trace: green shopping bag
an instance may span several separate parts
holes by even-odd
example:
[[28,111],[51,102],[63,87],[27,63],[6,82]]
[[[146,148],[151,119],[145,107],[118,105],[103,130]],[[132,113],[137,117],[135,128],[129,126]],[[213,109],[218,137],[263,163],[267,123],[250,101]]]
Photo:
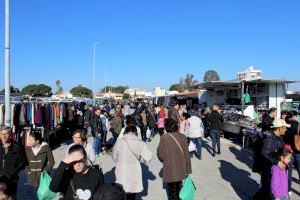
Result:
[[195,194],[196,188],[191,178],[191,173],[185,180],[183,186],[180,191],[180,199],[183,200],[194,200],[194,196]]
[[45,172],[43,171],[40,177],[40,182],[37,193],[38,197],[39,200],[52,200],[56,198],[57,194],[57,193],[52,192],[49,188],[51,180],[52,180],[50,176]]

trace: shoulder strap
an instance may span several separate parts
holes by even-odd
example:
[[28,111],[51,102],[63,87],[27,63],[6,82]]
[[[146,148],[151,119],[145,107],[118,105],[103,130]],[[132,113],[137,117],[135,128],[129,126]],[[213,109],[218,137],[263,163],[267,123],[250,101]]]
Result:
[[169,133],[167,134],[170,135],[176,143],[180,149],[183,155],[184,155],[184,152],[182,148],[179,143],[174,136]]
[[70,182],[73,193],[73,195],[76,195],[74,184],[72,180]]
[[137,160],[139,163],[140,161],[140,157],[135,154],[132,149],[127,140],[123,138],[123,139],[131,152]]

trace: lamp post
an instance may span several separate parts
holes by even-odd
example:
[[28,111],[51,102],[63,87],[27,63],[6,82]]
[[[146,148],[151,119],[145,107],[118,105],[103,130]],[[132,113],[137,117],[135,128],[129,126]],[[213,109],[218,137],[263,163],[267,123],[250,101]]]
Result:
[[94,47],[93,51],[94,49],[93,62],[93,106],[95,106],[95,95],[96,89],[95,83],[96,79],[95,81],[96,78],[95,76],[96,70],[96,46],[102,42],[96,42],[95,44],[94,42]]
[[10,0],[5,0],[5,126],[10,126],[11,122],[11,115],[10,96],[10,12],[9,14],[10,8]]

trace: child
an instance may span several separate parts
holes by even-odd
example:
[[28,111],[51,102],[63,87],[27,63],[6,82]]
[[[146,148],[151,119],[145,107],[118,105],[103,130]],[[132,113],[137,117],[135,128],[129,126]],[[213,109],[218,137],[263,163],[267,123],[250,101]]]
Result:
[[275,200],[287,200],[289,199],[288,192],[288,177],[286,167],[290,161],[292,154],[293,153],[289,150],[284,148],[280,148],[277,152],[277,159],[281,162],[285,164],[285,167],[282,169],[277,166],[278,165],[273,165],[271,171],[272,175],[271,182],[271,191],[273,196]]
[[182,113],[180,116],[180,120],[181,120],[179,132],[182,134],[185,134],[183,135],[188,136],[187,131],[188,126],[188,122],[187,120],[189,117],[190,116],[186,113]]

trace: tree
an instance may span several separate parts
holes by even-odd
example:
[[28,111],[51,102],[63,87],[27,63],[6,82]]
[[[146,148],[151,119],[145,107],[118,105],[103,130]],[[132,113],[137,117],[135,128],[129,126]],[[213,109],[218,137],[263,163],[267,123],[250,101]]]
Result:
[[33,95],[39,95],[44,96],[48,95],[51,91],[52,90],[51,87],[44,84],[30,84],[32,85],[28,85],[22,89],[22,94]]
[[172,86],[171,84],[170,91],[174,91],[183,92],[188,89],[187,88],[185,85],[179,84],[173,84]]
[[57,93],[62,93],[63,92],[63,88],[61,86],[61,81],[60,80],[56,80],[55,85],[56,83],[57,89]]
[[92,97],[92,92],[91,90],[87,88],[82,86],[83,85],[79,85],[79,86],[72,88],[70,91],[71,94],[76,95],[84,96],[90,98]]
[[190,74],[186,74],[186,76],[184,80],[184,85],[186,85],[188,87],[192,87],[193,85],[193,81],[194,75]]
[[123,94],[123,98],[124,100],[128,100],[132,97],[128,94]]
[[[13,94],[20,94],[21,92],[18,88],[14,88],[14,86],[10,86],[10,93]],[[5,93],[5,89],[3,89],[3,91],[2,89],[0,93],[3,94]]]
[[220,81],[220,78],[218,74],[215,70],[210,70],[206,72],[204,76],[204,82]]
[[[106,86],[106,91],[112,90],[112,92],[124,94],[122,93],[126,92],[124,91],[130,87],[127,86],[119,86],[115,87],[111,86]],[[105,87],[101,89],[101,92],[104,93],[105,91]]]

